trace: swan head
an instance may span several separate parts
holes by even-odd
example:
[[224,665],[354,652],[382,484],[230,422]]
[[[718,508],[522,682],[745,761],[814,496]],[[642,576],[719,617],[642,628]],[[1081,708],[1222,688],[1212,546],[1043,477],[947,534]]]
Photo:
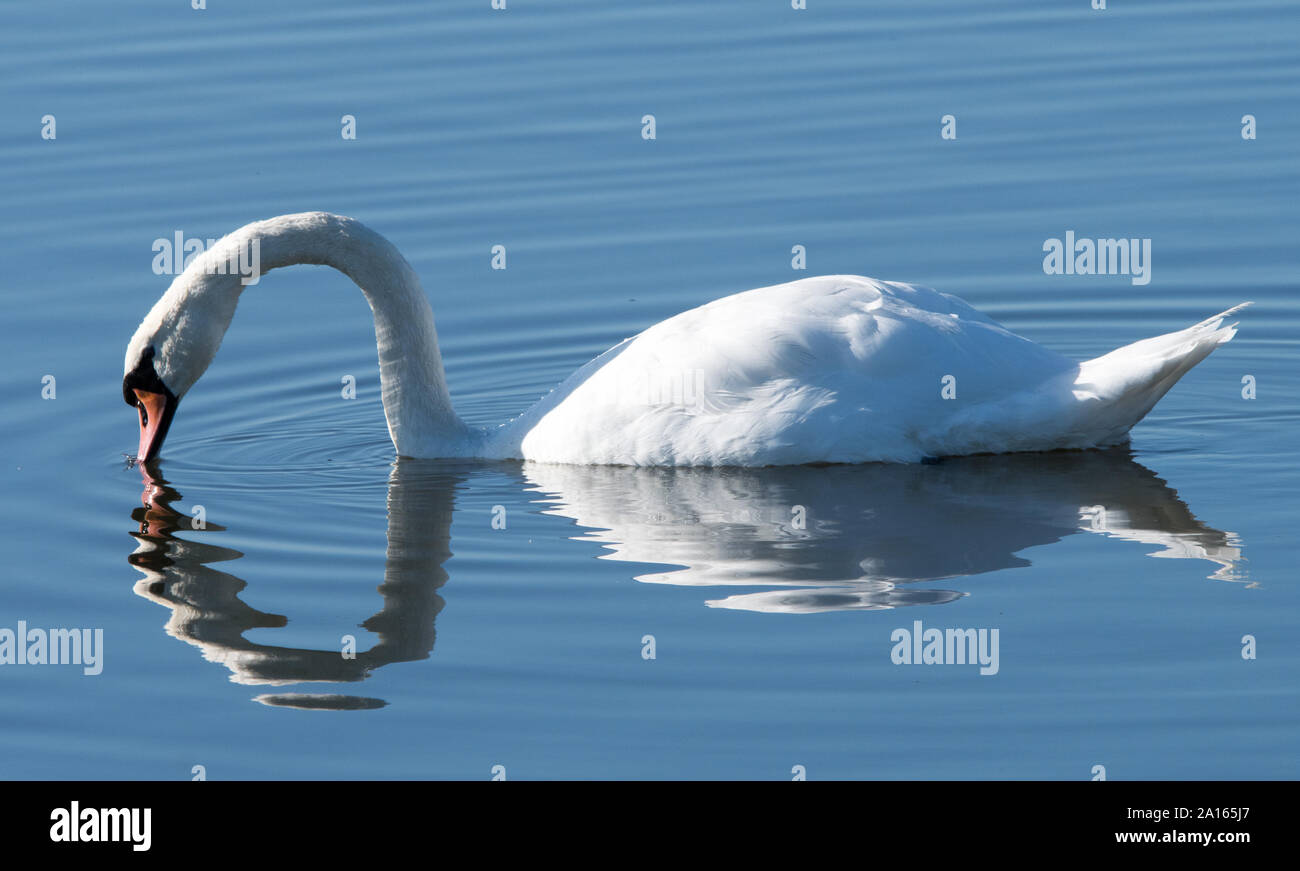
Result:
[[192,275],[188,269],[156,303],[134,334],[127,348],[124,364],[123,399],[139,414],[140,436],[137,462],[143,463],[158,456],[179,402],[204,372],[215,356],[233,315],[235,295],[209,292],[214,276]]
[[125,373],[123,381],[123,396],[126,403],[136,409],[139,417],[140,437],[136,461],[142,463],[156,457],[166,436],[179,401],[178,395],[167,386],[157,373],[153,364],[156,354],[154,347],[149,344],[138,357],[138,362]]

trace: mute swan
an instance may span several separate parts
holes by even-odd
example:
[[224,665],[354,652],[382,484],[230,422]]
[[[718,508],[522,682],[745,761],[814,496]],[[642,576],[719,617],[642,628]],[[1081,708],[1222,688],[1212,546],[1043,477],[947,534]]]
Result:
[[1240,305],[1182,331],[1137,342],[1081,364],[1015,335],[954,296],[912,285],[853,276],[821,276],[735,294],[676,315],[620,343],[586,364],[523,414],[496,429],[472,429],[453,411],[430,307],[414,271],[391,243],[353,218],[312,211],[247,224],[195,258],[148,313],[126,348],[123,395],[140,414],[139,462],[157,456],[179,402],[213,360],[244,288],[239,266],[258,259],[261,273],[291,264],[327,264],[345,273],[362,289],[374,315],[385,417],[396,452],[402,456],[533,460],[556,463],[655,466],[748,466],[877,461],[913,462],[932,456],[1095,447],[1119,443],[1183,374],[1236,332],[1221,322]]

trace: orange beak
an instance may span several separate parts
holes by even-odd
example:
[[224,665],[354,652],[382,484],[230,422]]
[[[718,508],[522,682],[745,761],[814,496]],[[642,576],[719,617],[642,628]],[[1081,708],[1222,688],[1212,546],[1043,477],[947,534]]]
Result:
[[166,394],[153,392],[137,388],[133,390],[140,419],[140,437],[137,462],[142,464],[156,456],[160,450],[167,433],[176,405],[176,399]]

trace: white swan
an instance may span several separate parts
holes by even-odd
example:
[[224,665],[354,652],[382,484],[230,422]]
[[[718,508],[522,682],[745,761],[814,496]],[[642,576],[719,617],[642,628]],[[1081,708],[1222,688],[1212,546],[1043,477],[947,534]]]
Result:
[[933,456],[1095,447],[1118,443],[1183,374],[1236,332],[1221,323],[1236,307],[1184,330],[1135,343],[1080,364],[1014,334],[953,296],[918,286],[851,276],[816,277],[735,294],[679,314],[625,340],[585,365],[519,417],[495,429],[472,429],[455,414],[446,383],[430,307],[414,271],[390,242],[353,219],[314,211],[248,224],[194,259],[153,307],[126,348],[123,398],[140,412],[139,462],[157,456],[179,401],[212,362],[244,289],[238,266],[256,244],[262,272],[294,264],[327,264],[347,274],[363,291],[374,314],[385,416],[397,454],[406,456],[517,459],[576,464],[750,466],[833,462],[914,461]]

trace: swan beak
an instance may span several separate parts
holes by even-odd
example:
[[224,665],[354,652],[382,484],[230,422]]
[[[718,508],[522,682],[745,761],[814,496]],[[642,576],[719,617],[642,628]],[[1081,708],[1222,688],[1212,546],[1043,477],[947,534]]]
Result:
[[137,462],[142,464],[156,457],[167,434],[178,401],[169,393],[158,393],[140,389],[133,389],[140,420],[140,437]]

